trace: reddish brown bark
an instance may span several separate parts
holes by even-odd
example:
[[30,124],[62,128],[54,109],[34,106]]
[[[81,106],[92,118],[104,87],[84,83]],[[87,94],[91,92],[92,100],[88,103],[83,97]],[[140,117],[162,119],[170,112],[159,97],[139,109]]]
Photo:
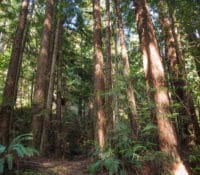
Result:
[[39,148],[41,140],[42,126],[45,109],[46,103],[45,105],[46,85],[48,82],[48,78],[47,74],[48,70],[47,71],[49,59],[50,36],[52,29],[53,16],[54,8],[54,0],[47,0],[46,3],[45,19],[44,19],[42,35],[41,43],[41,47],[38,62],[36,75],[35,92],[34,90],[33,105],[32,107],[33,111],[32,129],[33,133],[33,145],[37,148]]
[[[185,67],[183,62],[183,58],[182,54],[180,50],[180,45],[178,48],[179,43],[175,37],[174,38],[175,33],[175,29],[174,31],[171,19],[168,16],[168,9],[165,3],[161,0],[159,3],[159,9],[161,25],[164,33],[167,50],[167,56],[169,65],[169,69],[171,74],[171,80],[175,93],[175,98],[177,102],[179,102],[180,106],[178,110],[179,115],[178,116],[179,131],[180,141],[183,143],[189,142],[189,126],[191,122],[192,120],[192,122],[197,140],[198,141],[200,140],[199,138],[199,134],[200,130],[195,112],[194,103],[191,94],[188,89],[189,89],[187,85],[187,80],[185,71]],[[187,136],[185,137],[187,138],[183,138],[183,135]],[[190,118],[187,117],[190,116]]]
[[159,51],[153,27],[148,9],[146,5],[146,0],[137,0],[133,2],[135,2],[136,12],[136,18],[138,31],[139,35],[142,54],[145,74],[148,86],[152,89],[151,93],[154,99],[150,99],[155,102],[156,108],[156,116],[159,134],[159,143],[161,151],[165,152],[172,157],[172,161],[170,161],[168,166],[163,166],[165,172],[170,172],[174,175],[188,175],[186,168],[181,160],[178,150],[178,146],[177,137],[172,123],[170,120],[171,113],[170,108],[170,100],[168,94],[168,90],[165,84],[165,77],[164,70],[161,57]]
[[131,125],[132,133],[133,138],[136,139],[138,136],[138,132],[137,119],[138,117],[136,105],[136,101],[135,99],[133,86],[130,77],[130,68],[128,55],[126,46],[125,37],[123,29],[123,24],[122,17],[120,9],[120,0],[115,0],[115,7],[116,11],[117,21],[119,32],[120,41],[121,47],[122,56],[123,64],[123,72],[126,82],[127,90],[127,97],[129,105],[130,110],[130,114],[129,116]]
[[0,143],[5,144],[7,144],[9,140],[9,133],[10,117],[16,102],[17,90],[17,86],[19,78],[19,74],[21,66],[21,59],[22,59],[21,55],[23,42],[23,38],[24,32],[26,25],[28,10],[29,0],[23,0],[22,2],[17,29],[15,36],[9,65],[8,70],[7,76],[6,83],[4,88],[2,106],[1,104],[0,118],[1,122],[0,123]]
[[113,128],[113,109],[112,104],[113,98],[111,92],[112,94],[112,63],[111,46],[111,37],[110,20],[110,0],[106,0],[106,58],[107,56],[106,63],[106,92],[109,94],[106,97],[106,110],[107,126],[107,130],[112,130]]
[[101,29],[101,25],[100,6],[100,1],[98,0],[93,0],[93,8],[94,30],[93,28],[94,32],[94,89],[95,105],[95,109],[97,120],[97,128],[98,142],[101,149],[104,150],[105,146],[106,123],[105,113],[104,108],[105,101],[103,95],[101,94],[105,91],[104,78],[103,70],[104,64],[102,50],[102,46]]

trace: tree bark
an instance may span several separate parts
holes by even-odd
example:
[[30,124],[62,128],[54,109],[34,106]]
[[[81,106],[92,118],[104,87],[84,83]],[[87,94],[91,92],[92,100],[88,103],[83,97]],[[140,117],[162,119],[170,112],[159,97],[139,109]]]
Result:
[[54,0],[47,0],[46,3],[45,19],[44,19],[42,35],[40,52],[38,62],[36,76],[35,90],[34,92],[33,103],[32,107],[33,113],[32,127],[33,135],[33,146],[37,148],[39,148],[41,141],[41,137],[43,121],[45,110],[46,105],[45,100],[46,89],[46,85],[48,82],[48,78],[47,74],[48,70],[47,69],[49,60],[50,34],[51,36],[53,18],[54,8]]
[[21,67],[21,62],[22,57],[20,57],[21,55],[23,42],[23,38],[24,32],[26,25],[28,10],[29,0],[23,0],[22,2],[17,29],[15,36],[9,65],[8,70],[7,77],[4,89],[3,95],[3,99],[0,112],[0,121],[1,119],[0,128],[0,143],[4,144],[8,144],[9,138],[9,134],[10,116],[13,110],[14,106],[16,102],[17,88],[19,77],[18,75]]
[[130,111],[130,121],[131,125],[132,135],[134,139],[137,139],[138,135],[138,128],[137,123],[138,117],[136,105],[136,101],[135,99],[133,86],[131,81],[130,72],[130,68],[128,55],[126,46],[125,37],[123,29],[122,14],[121,16],[120,5],[120,0],[115,0],[115,7],[117,19],[117,21],[119,33],[121,48],[123,64],[123,73],[125,78],[127,89],[127,97],[129,105]]
[[108,95],[106,97],[106,111],[107,125],[107,129],[108,133],[110,129],[111,133],[113,129],[113,110],[112,103],[113,99],[112,92],[112,63],[111,46],[111,37],[110,20],[110,0],[107,0],[105,1],[106,5],[106,40],[106,91]]
[[44,117],[42,133],[42,140],[41,144],[40,149],[42,152],[46,152],[48,149],[48,142],[49,138],[48,138],[50,126],[50,117],[52,105],[52,101],[54,88],[55,72],[55,68],[56,60],[58,53],[58,45],[59,41],[60,25],[61,21],[62,20],[58,19],[55,33],[55,37],[54,44],[53,53],[50,72],[49,81],[48,91],[47,95],[46,110]]
[[61,156],[62,154],[61,150],[62,150],[61,146],[62,142],[61,141],[62,139],[60,135],[61,135],[62,129],[62,95],[62,46],[63,28],[63,20],[61,20],[59,24],[59,29],[58,42],[58,46],[57,63],[56,61],[57,67],[57,84],[56,88],[57,88],[56,107],[56,117],[57,123],[56,130],[57,128],[56,143],[56,154],[57,156]]
[[103,93],[105,89],[104,80],[104,72],[103,74],[104,64],[102,50],[102,43],[101,30],[100,1],[98,0],[93,0],[93,13],[94,25],[93,23],[94,31],[94,89],[95,105],[95,109],[97,120],[97,130],[98,142],[101,149],[102,150],[106,149],[105,148],[106,132],[106,120],[104,107],[105,101],[104,96],[101,94]]
[[[186,134],[186,136],[189,136],[189,124],[193,123],[192,124],[192,127],[194,131],[197,143],[200,143],[200,129],[197,118],[194,105],[194,101],[193,100],[191,91],[189,90],[187,78],[184,61],[181,44],[179,31],[178,22],[176,19],[176,10],[174,9],[170,9],[171,19],[169,24],[170,24],[169,29],[173,38],[173,43],[172,43],[175,50],[175,54],[176,56],[172,64],[171,68],[174,74],[173,73],[174,81],[174,86],[177,97],[180,102],[183,106],[180,110],[180,114],[179,119],[182,120],[183,125],[183,129],[185,125],[185,130],[187,129],[187,131],[186,131],[182,130],[183,134]],[[191,118],[180,119],[185,115],[186,115],[190,117]],[[184,112],[186,113],[184,115],[183,111]]]
[[150,16],[145,0],[137,0],[133,2],[135,3],[136,15],[137,26],[140,40],[140,44],[143,60],[145,75],[148,86],[154,91],[151,91],[153,97],[154,97],[153,101],[155,101],[156,107],[156,116],[159,134],[159,141],[160,149],[171,157],[173,161],[170,161],[168,166],[163,165],[164,170],[166,173],[170,171],[173,175],[188,175],[186,168],[181,159],[180,155],[178,151],[178,146],[177,137],[172,123],[170,120],[171,113],[170,108],[170,100],[168,94],[168,90],[165,84],[165,77],[164,70],[161,57],[159,51],[156,38]]
[[[192,121],[196,137],[198,143],[199,137],[199,132],[200,130],[198,124],[197,118],[195,112],[194,103],[191,94],[188,89],[187,84],[187,80],[185,71],[185,67],[183,63],[183,57],[181,51],[177,51],[181,48],[177,46],[180,42],[176,41],[175,36],[174,38],[175,32],[175,30],[173,30],[172,22],[170,18],[168,16],[168,12],[167,7],[168,6],[164,7],[164,3],[163,0],[159,1],[159,9],[161,24],[164,33],[166,45],[167,47],[167,54],[171,76],[172,85],[175,91],[175,99],[179,102],[180,106],[178,110],[179,115],[178,116],[179,132],[180,140],[183,144],[189,140],[189,126],[191,122]],[[183,139],[183,135],[184,135],[188,138]],[[188,119],[187,116],[191,116]]]

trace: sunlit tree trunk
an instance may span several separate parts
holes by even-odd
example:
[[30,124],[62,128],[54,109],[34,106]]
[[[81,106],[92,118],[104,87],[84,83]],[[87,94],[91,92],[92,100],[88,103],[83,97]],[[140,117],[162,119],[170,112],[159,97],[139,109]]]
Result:
[[178,151],[178,146],[177,137],[172,123],[170,120],[171,113],[170,108],[170,102],[168,94],[168,90],[165,84],[165,77],[164,70],[161,57],[158,48],[157,42],[154,31],[149,12],[145,0],[137,0],[133,2],[135,2],[137,26],[140,40],[141,49],[143,60],[145,75],[148,85],[152,89],[155,91],[151,91],[152,95],[153,95],[156,106],[156,115],[159,134],[159,143],[161,151],[165,152],[172,157],[172,161],[170,161],[168,166],[164,165],[163,166],[165,173],[170,172],[174,175],[188,175],[186,168],[182,161]]
[[102,51],[102,47],[101,28],[101,24],[100,1],[98,0],[93,0],[93,13],[94,25],[93,23],[94,31],[94,87],[95,107],[95,111],[97,119],[97,132],[98,142],[101,149],[103,150],[105,149],[105,145],[106,123],[105,112],[104,108],[105,100],[103,94],[105,88],[104,81],[104,75],[103,70],[104,64]]
[[131,114],[130,115],[130,120],[132,132],[133,139],[138,137],[138,131],[137,120],[138,116],[137,111],[135,98],[134,93],[134,91],[130,75],[130,68],[128,55],[126,45],[125,37],[124,33],[123,28],[122,16],[120,10],[120,1],[118,0],[114,0],[115,4],[116,15],[117,17],[117,21],[119,33],[121,48],[123,64],[123,73],[125,78],[127,89],[127,97]]
[[16,102],[17,86],[19,78],[19,76],[18,76],[21,66],[21,61],[22,57],[20,57],[22,53],[23,38],[24,32],[26,25],[28,10],[29,0],[23,0],[22,2],[17,29],[15,36],[9,66],[8,68],[7,77],[4,89],[3,95],[3,99],[0,112],[0,121],[1,119],[0,126],[0,143],[5,144],[7,144],[9,140],[9,134],[10,116],[13,110],[14,106]]
[[[178,37],[175,38],[174,35],[176,35],[175,31],[177,31],[172,24],[172,20],[169,18],[167,6],[164,7],[164,2],[160,1],[159,5],[159,9],[160,13],[161,23],[165,37],[166,44],[167,48],[167,54],[171,76],[172,83],[175,90],[175,97],[176,99],[180,104],[181,105],[178,111],[179,114],[178,119],[180,135],[180,140],[183,141],[182,135],[186,135],[187,136],[186,140],[188,140],[189,132],[189,124],[192,122],[197,140],[199,143],[199,131],[200,131],[197,119],[195,112],[194,104],[191,93],[189,92],[187,80],[185,70],[185,65],[184,67],[182,52],[178,50],[182,47],[178,45],[180,45],[180,40],[178,43]],[[190,118],[186,117],[190,115]]]
[[36,148],[40,147],[41,139],[42,128],[44,115],[46,111],[45,110],[46,106],[45,99],[46,89],[46,85],[48,82],[48,78],[47,74],[48,70],[47,71],[49,59],[50,36],[52,29],[53,16],[54,6],[54,0],[47,0],[46,3],[45,19],[44,19],[42,35],[40,52],[38,62],[36,76],[35,90],[34,92],[33,103],[32,108],[33,112],[32,129],[34,138],[33,139],[33,144]]
[[112,130],[113,128],[113,110],[112,103],[113,99],[112,94],[112,63],[111,46],[111,37],[110,20],[110,0],[106,0],[105,3],[106,1],[106,91],[108,95],[106,97],[106,109],[107,127],[107,131]]

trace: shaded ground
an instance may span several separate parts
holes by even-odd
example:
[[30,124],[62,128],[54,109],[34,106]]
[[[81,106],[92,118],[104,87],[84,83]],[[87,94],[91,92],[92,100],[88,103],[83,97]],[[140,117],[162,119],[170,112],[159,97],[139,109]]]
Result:
[[50,175],[87,175],[89,174],[87,170],[88,167],[91,161],[89,159],[79,160],[78,159],[70,161],[64,160],[56,160],[38,157],[39,158],[34,158],[30,160],[22,161],[19,164],[19,168],[22,169],[22,168],[25,169],[37,170],[38,172]]

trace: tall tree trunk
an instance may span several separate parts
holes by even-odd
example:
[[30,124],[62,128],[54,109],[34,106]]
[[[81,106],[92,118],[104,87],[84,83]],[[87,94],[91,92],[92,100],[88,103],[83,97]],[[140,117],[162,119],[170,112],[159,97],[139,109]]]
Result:
[[110,20],[110,0],[106,0],[106,90],[108,95],[106,97],[106,110],[107,126],[107,130],[109,133],[109,129],[112,133],[113,125],[113,113],[112,100],[113,102],[112,93],[112,63],[111,46],[111,37]]
[[56,130],[57,128],[56,143],[56,154],[57,156],[61,156],[62,155],[61,148],[62,142],[61,144],[62,137],[61,139],[62,125],[62,91],[62,46],[63,28],[63,20],[61,20],[59,26],[58,44],[58,49],[57,60],[56,65],[57,63],[57,89],[56,106],[56,117],[57,123]]
[[43,121],[45,110],[46,105],[45,100],[46,89],[46,85],[48,82],[48,78],[47,74],[48,70],[47,70],[49,59],[50,36],[52,29],[53,16],[54,8],[54,0],[47,0],[46,3],[45,19],[44,19],[42,35],[40,52],[38,62],[36,76],[36,81],[32,107],[33,113],[32,127],[33,135],[33,145],[37,148],[39,148],[41,141],[41,137]]
[[48,138],[50,126],[49,123],[50,119],[49,115],[50,116],[52,105],[53,92],[54,88],[55,70],[56,59],[58,54],[58,46],[59,40],[60,26],[61,21],[62,20],[58,19],[55,33],[54,48],[53,47],[52,59],[50,72],[49,81],[48,91],[47,95],[46,110],[44,117],[42,133],[42,139],[40,149],[42,152],[46,152],[48,149],[48,142],[49,138]]
[[129,105],[130,111],[130,121],[131,125],[132,133],[133,138],[136,139],[138,136],[138,129],[137,122],[138,116],[137,111],[135,98],[134,93],[134,91],[130,75],[130,68],[128,55],[126,46],[125,37],[123,29],[122,14],[121,16],[120,5],[120,0],[114,0],[115,4],[116,15],[117,17],[117,21],[119,32],[120,41],[122,54],[123,66],[123,73],[125,78],[127,89],[127,97]]
[[156,106],[156,115],[158,127],[159,135],[159,143],[161,151],[165,152],[172,157],[172,160],[167,167],[163,165],[164,171],[167,172],[171,171],[172,175],[188,175],[186,168],[182,161],[178,151],[178,146],[177,137],[172,123],[170,120],[171,113],[170,108],[170,102],[168,94],[168,90],[165,84],[165,77],[164,70],[161,57],[158,48],[157,42],[154,31],[149,12],[145,0],[137,0],[133,2],[135,2],[136,12],[136,17],[137,25],[140,41],[143,60],[145,75],[148,85],[151,89],[155,90],[151,92],[153,96]]
[[3,99],[0,112],[0,121],[1,119],[0,128],[0,143],[5,144],[7,144],[9,140],[9,130],[10,116],[16,102],[16,92],[18,80],[19,79],[18,72],[20,71],[21,65],[21,61],[22,57],[20,57],[22,50],[23,39],[24,31],[25,30],[27,17],[28,11],[29,0],[23,0],[22,2],[17,29],[15,36],[9,65],[8,70],[7,77],[4,89],[3,95]]
[[[183,63],[182,56],[181,52],[176,50],[181,49],[177,46],[179,42],[175,42],[173,28],[171,19],[168,16],[168,9],[166,5],[164,6],[163,0],[159,1],[159,9],[161,24],[164,33],[166,45],[167,47],[167,55],[169,64],[169,68],[171,75],[171,79],[173,87],[175,91],[175,99],[180,103],[180,107],[178,110],[179,115],[178,116],[179,132],[180,140],[183,144],[186,140],[188,143],[189,131],[189,125],[192,121],[194,128],[195,134],[198,142],[199,140],[199,131],[200,131],[196,115],[195,113],[194,104],[191,94],[188,89],[187,84],[187,80],[185,71],[185,67]],[[184,134],[188,138],[183,138]],[[188,119],[187,116],[191,116]]]
[[105,100],[102,94],[103,93],[105,88],[104,81],[104,75],[103,70],[104,64],[102,50],[102,46],[101,27],[101,20],[100,5],[100,1],[98,0],[93,0],[93,13],[94,25],[93,23],[94,31],[94,89],[95,105],[95,109],[97,120],[97,130],[98,142],[101,149],[103,150],[105,149],[106,131],[106,121],[104,108]]

